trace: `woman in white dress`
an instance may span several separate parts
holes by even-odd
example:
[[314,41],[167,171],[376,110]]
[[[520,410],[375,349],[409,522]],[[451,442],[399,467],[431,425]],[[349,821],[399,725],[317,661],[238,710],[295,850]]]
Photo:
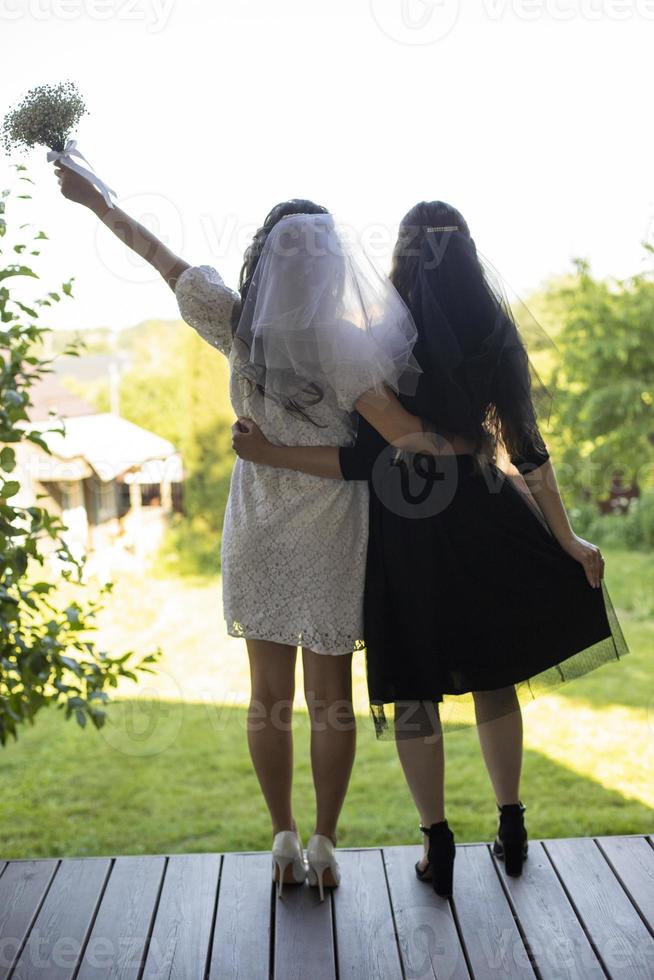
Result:
[[[355,730],[351,688],[351,653],[363,645],[363,602],[368,526],[368,486],[363,482],[348,482],[263,466],[236,459],[225,518],[222,551],[224,613],[229,634],[246,638],[251,674],[248,743],[254,767],[271,816],[273,835],[273,876],[280,896],[283,883],[308,881],[321,889],[339,884],[339,871],[334,856],[338,820],[354,760]],[[325,209],[306,200],[292,200],[273,208],[246,253],[238,293],[226,286],[216,269],[206,265],[192,266],[177,257],[149,231],[117,207],[109,209],[101,195],[83,178],[58,163],[55,167],[64,196],[91,209],[112,232],[154,267],[175,293],[182,317],[212,346],[230,359],[230,396],[236,414],[254,419],[271,441],[281,444],[339,446],[355,442],[355,410],[370,404],[370,421],[384,421],[385,438],[425,450],[421,428],[384,386],[410,391],[419,371],[410,354],[417,332],[408,311],[387,279],[358,263]],[[297,646],[302,646],[305,691],[311,722],[311,758],[317,809],[315,830],[304,856],[291,805],[293,750],[291,723]]]
[[[296,829],[291,808],[292,762],[291,714],[297,646],[302,648],[305,694],[312,722],[311,755],[317,807],[316,828],[308,846],[310,882],[322,885],[321,861],[331,860],[324,874],[324,885],[337,885],[338,873],[330,855],[354,757],[355,733],[351,686],[351,652],[363,646],[363,598],[368,530],[368,489],[364,482],[353,483],[346,494],[340,482],[237,460],[233,471],[223,531],[222,556],[224,613],[229,634],[246,638],[250,661],[252,697],[248,738],[251,755],[270,811],[275,835]],[[409,357],[415,331],[407,310],[381,277],[371,284],[357,268],[355,289],[351,259],[345,260],[331,217],[308,201],[285,204],[272,212],[244,262],[240,295],[227,288],[216,270],[208,266],[189,267],[177,278],[176,295],[182,317],[230,360],[230,399],[237,415],[253,416],[274,442],[338,446],[341,439],[352,445],[354,404],[362,393],[385,381],[395,384]],[[385,323],[379,325],[389,356],[382,360],[360,342],[365,331],[354,325],[374,304],[385,308]],[[299,862],[295,871],[289,866],[288,881],[298,880],[303,874]],[[340,319],[332,307],[337,292]],[[272,849],[279,853],[283,836]]]

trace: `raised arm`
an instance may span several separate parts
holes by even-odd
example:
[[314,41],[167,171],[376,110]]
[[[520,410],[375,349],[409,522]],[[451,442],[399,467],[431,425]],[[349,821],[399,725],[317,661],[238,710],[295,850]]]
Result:
[[177,279],[190,266],[173,253],[151,232],[121,209],[117,207],[110,208],[98,190],[86,179],[61,163],[56,163],[55,168],[62,194],[68,199],[89,208],[126,246],[152,265],[174,292]]
[[232,343],[231,323],[235,306],[240,305],[240,296],[226,286],[217,270],[210,266],[191,266],[173,253],[150,231],[119,208],[107,206],[102,196],[89,181],[61,164],[55,167],[64,197],[88,208],[125,244],[149,263],[162,277],[175,294],[182,318],[208,343],[228,357]]

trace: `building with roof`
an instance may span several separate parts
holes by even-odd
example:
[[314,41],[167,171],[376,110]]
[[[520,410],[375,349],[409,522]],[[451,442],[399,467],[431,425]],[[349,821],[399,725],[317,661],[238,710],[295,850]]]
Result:
[[31,389],[28,429],[40,433],[51,453],[27,439],[17,446],[17,477],[22,487],[14,502],[19,506],[37,505],[60,517],[67,529],[63,536],[74,555],[86,555],[88,568],[108,575],[118,566],[140,565],[156,549],[172,512],[182,510],[182,488],[184,473],[181,455],[171,442],[111,412],[99,413],[83,399],[71,393],[52,375],[48,375]]

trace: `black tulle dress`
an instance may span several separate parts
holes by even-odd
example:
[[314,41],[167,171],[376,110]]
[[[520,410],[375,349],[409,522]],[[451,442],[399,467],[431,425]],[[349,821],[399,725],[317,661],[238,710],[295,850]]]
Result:
[[[406,276],[397,280],[419,330],[414,354],[423,372],[414,395],[399,397],[406,409],[437,433],[463,436],[480,454],[452,456],[398,455],[362,418],[355,446],[340,450],[341,469],[347,479],[368,479],[370,488],[370,524],[364,609],[369,697],[378,736],[412,737],[476,724],[473,691],[497,691],[482,704],[485,720],[516,709],[513,687],[521,705],[594,668],[618,660],[628,652],[605,587],[596,590],[588,583],[583,568],[556,542],[518,472],[540,467],[549,457],[536,420],[548,414],[551,397],[528,358],[527,345],[535,352],[551,343],[527,310],[520,329],[495,273],[480,257],[469,233],[450,227],[427,227],[416,247],[407,248]],[[514,467],[509,477],[492,461],[504,454],[508,438]]]
[[[524,485],[474,455],[431,457],[404,454],[398,461],[396,452],[361,418],[356,446],[339,450],[344,478],[370,480],[370,526],[365,594],[365,632],[369,698],[378,738],[431,735],[438,720],[446,731],[476,724],[472,692],[514,686],[521,705],[599,666],[622,658],[628,651],[605,587],[594,589],[588,583],[581,565],[565,553],[552,535]],[[541,465],[549,455],[536,445],[514,464]],[[498,699],[497,714],[506,710]]]

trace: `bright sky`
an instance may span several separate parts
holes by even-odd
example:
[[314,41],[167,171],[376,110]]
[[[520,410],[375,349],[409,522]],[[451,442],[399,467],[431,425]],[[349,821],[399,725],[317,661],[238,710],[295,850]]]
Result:
[[[326,205],[362,234],[385,269],[399,218],[418,200],[440,198],[455,204],[466,217],[479,248],[523,295],[550,275],[568,270],[572,255],[588,256],[596,274],[626,275],[644,268],[642,240],[654,241],[654,129],[651,124],[651,70],[654,35],[654,0],[445,0],[30,0],[0,0],[2,113],[34,85],[70,78],[77,82],[92,113],[79,124],[78,145],[100,175],[117,191],[120,206],[148,225],[189,262],[214,264],[233,286],[249,235],[274,203],[291,196],[308,196]],[[37,186],[31,208],[25,210],[52,238],[41,270],[49,288],[74,273],[77,299],[53,312],[52,326],[127,326],[149,317],[177,317],[175,297],[147,266],[129,256],[90,213],[61,198],[43,150],[29,158]]]

